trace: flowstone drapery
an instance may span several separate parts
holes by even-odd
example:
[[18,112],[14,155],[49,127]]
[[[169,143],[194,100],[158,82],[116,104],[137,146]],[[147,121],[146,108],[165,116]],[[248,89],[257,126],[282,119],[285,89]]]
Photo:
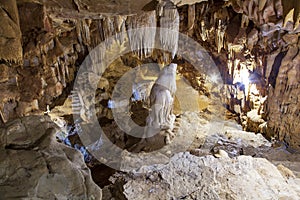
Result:
[[156,134],[162,130],[172,130],[175,119],[175,116],[172,111],[173,109],[174,95],[176,91],[176,74],[177,64],[171,63],[171,64],[163,68],[158,78],[152,88],[150,94],[150,103],[151,109],[146,121],[147,124],[145,130],[145,136],[148,137],[152,136]]

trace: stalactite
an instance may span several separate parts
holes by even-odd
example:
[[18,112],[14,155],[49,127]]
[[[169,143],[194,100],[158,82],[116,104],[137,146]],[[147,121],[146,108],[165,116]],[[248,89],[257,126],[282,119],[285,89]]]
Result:
[[64,55],[64,59],[66,63],[65,70],[65,72],[67,80],[71,79],[70,78],[69,69],[68,67],[70,63],[69,62],[68,56],[66,55]]
[[91,20],[81,19],[76,21],[76,29],[77,39],[81,46],[84,45],[90,50],[91,42],[90,29],[89,27],[91,23]]
[[231,43],[229,43],[227,44],[228,48],[227,46],[228,50],[228,59],[231,59],[229,60],[233,59],[233,47],[232,49],[233,44]]
[[160,42],[162,46],[163,49],[168,51],[171,52],[171,58],[173,59],[175,56],[177,52],[178,45],[179,25],[179,14],[176,8],[171,2],[167,2],[163,7],[163,12],[161,17],[160,18],[160,27],[163,29],[160,29]]
[[156,14],[155,10],[150,12],[144,13],[140,15],[128,17],[128,35],[131,48],[139,57],[146,57],[150,56],[153,50],[155,44],[156,26]]
[[97,24],[98,26],[97,25],[98,28],[99,38],[101,42],[105,40],[103,29],[103,24],[102,26],[103,22],[103,19],[100,19]]
[[8,120],[5,116],[3,112],[1,106],[0,108],[0,116],[3,122],[6,123]]
[[104,38],[105,43],[108,48],[111,46],[113,41],[107,38],[110,38],[112,36],[116,33],[114,25],[114,19],[110,17],[107,17],[103,19],[102,24],[102,30]]
[[195,5],[189,5],[188,8],[188,23],[187,28],[188,26],[187,31],[190,34],[194,33],[193,32],[194,26],[196,13],[195,12]]
[[64,87],[66,87],[66,76],[65,71],[66,73],[65,67],[66,69],[65,64],[66,63],[62,63],[60,64],[61,68],[62,80],[61,82]]
[[201,21],[200,27],[201,25],[200,30],[200,35],[203,41],[206,41],[208,38],[208,30],[206,28],[205,22],[206,21],[202,20]]
[[58,62],[54,63],[54,68],[55,66],[56,73],[55,73],[58,80],[59,81],[61,81],[61,76],[58,63],[56,63]]
[[80,22],[80,28],[81,36],[83,44],[87,46],[88,47],[90,47],[91,42],[90,33],[89,27],[90,23],[89,19],[87,22],[85,19],[82,19]]
[[236,82],[241,82],[241,78],[239,69],[239,65],[240,61],[239,59],[235,59],[234,62],[234,67],[233,80],[233,84],[238,83]]
[[[126,27],[125,24],[127,17],[128,16],[123,16],[117,15],[119,16],[115,16],[114,20],[115,24],[115,28],[117,33],[122,33],[126,31]],[[120,43],[118,44],[122,44],[124,42],[125,38],[125,34],[116,34],[116,40]]]
[[76,23],[76,33],[78,42],[82,45],[83,41],[82,39],[81,28],[81,22],[80,21]]
[[233,67],[233,63],[231,59],[228,59],[227,61],[227,65],[229,72],[230,75],[232,75]]
[[224,39],[225,31],[226,27],[225,29],[224,25],[222,25],[222,21],[220,20],[219,19],[218,24],[216,31],[216,41],[217,49],[218,53],[220,53],[222,48],[224,47]]

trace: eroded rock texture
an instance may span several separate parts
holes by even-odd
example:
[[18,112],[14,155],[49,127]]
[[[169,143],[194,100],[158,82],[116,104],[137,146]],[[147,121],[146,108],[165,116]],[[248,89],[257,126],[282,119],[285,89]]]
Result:
[[[179,64],[178,70],[187,77],[193,86],[199,88],[199,92],[209,96],[210,91],[203,87],[206,77],[189,69],[187,62],[175,56],[177,45],[177,34],[166,34],[155,30],[123,35],[112,40],[106,40],[115,34],[144,26],[169,28],[186,34],[201,44],[212,56],[220,71],[225,84],[222,90],[224,103],[230,111],[236,113],[245,130],[263,133],[270,137],[276,137],[297,149],[300,143],[298,122],[299,110],[298,96],[299,56],[299,1],[279,0],[255,0],[243,1],[239,0],[219,1],[143,1],[132,3],[132,1],[88,1],[84,0],[64,1],[1,1],[2,28],[0,57],[1,61],[0,88],[4,92],[0,94],[0,116],[3,122],[25,115],[40,114],[46,111],[47,105],[55,106],[61,104],[71,89],[77,71],[87,54],[99,44],[105,40],[105,48],[111,52],[95,54],[88,59],[105,60],[116,52],[120,52],[128,45],[135,53],[123,56],[112,64],[123,66],[128,70],[146,62],[155,62],[161,65],[170,63],[174,55]],[[107,102],[115,80],[111,81],[105,79],[101,80],[106,86],[96,84],[95,77],[102,73],[91,64],[87,75],[88,79],[87,84],[90,90],[101,90],[98,95],[103,103],[85,100],[79,109],[82,118],[89,118],[87,112],[92,105],[98,103],[97,117],[112,118],[107,106]],[[169,54],[153,50],[157,38],[163,44],[172,50]],[[125,70],[117,70],[120,78]]]
[[35,116],[31,116],[15,120],[7,123],[5,127],[0,128],[0,154],[1,160],[0,165],[1,169],[0,174],[0,199],[101,199],[101,190],[92,180],[90,172],[86,165],[80,152],[66,146],[57,142],[55,138],[55,133],[58,129],[48,117]]
[[223,90],[223,100],[229,110],[237,114],[245,130],[264,133],[269,137],[275,137],[286,142],[294,148],[299,148],[299,132],[298,119],[299,114],[298,89],[299,57],[298,53],[299,49],[299,2],[274,0],[260,1],[243,1],[234,0],[225,2],[202,2],[194,6],[186,6],[180,7],[181,23],[180,30],[190,35],[194,38],[210,52],[218,66],[225,84]]
[[265,159],[259,158],[254,158],[247,156],[242,156],[231,159],[223,157],[219,159],[212,156],[201,157],[197,157],[187,153],[180,153],[173,156],[168,164],[164,165],[159,164],[150,166],[145,166],[126,175],[119,174],[112,178],[115,184],[119,186],[120,191],[116,190],[114,194],[117,199],[256,199],[297,199],[299,196],[299,189],[296,182],[298,179],[291,178],[289,179],[284,175],[273,165]]
[[[269,84],[269,96],[266,104],[268,111],[268,125],[274,133],[280,140],[284,140],[289,146],[296,148],[300,148],[300,123],[299,119],[300,113],[300,100],[299,102],[300,94],[300,52],[299,54],[300,46],[300,39],[298,43],[298,35],[290,35],[283,38],[291,43],[287,48],[284,54],[278,54],[274,62],[273,66],[273,70],[277,70],[278,75],[276,80],[272,80],[275,85]],[[275,69],[279,63],[275,62],[281,62],[281,65],[279,69]]]
[[0,3],[0,22],[1,26],[0,31],[0,61],[6,63],[21,63],[22,61],[22,52],[21,37],[21,33],[19,21],[19,17],[17,5],[16,0],[9,1],[1,0]]

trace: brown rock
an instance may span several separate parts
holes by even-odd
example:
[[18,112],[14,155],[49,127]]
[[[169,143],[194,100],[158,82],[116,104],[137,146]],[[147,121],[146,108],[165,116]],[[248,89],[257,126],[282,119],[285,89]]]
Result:
[[9,77],[9,71],[8,66],[4,65],[5,64],[0,64],[0,83],[2,83],[8,81]]
[[44,24],[45,13],[45,9],[43,5],[38,3],[28,2],[18,2],[18,7],[20,19],[20,26],[23,34],[25,34],[29,31],[31,31],[35,29],[44,29],[45,25]]
[[0,129],[0,169],[0,199],[17,199],[21,197],[25,199],[101,199],[101,189],[93,183],[90,172],[83,160],[82,156],[79,152],[64,145],[56,142],[55,137],[56,127],[48,117],[38,116],[32,116],[23,118],[7,123],[5,127]]
[[8,1],[4,0],[0,0],[0,22],[1,26],[0,31],[0,60],[4,60],[5,62],[14,63],[21,63],[22,61],[22,56],[21,33],[19,23],[18,9],[17,8],[16,0],[12,0]]
[[295,34],[287,34],[283,36],[283,40],[288,44],[297,44],[299,39],[299,35]]
[[300,148],[299,143],[300,145],[300,123],[299,119],[300,111],[300,104],[299,100],[300,86],[299,78],[300,72],[300,58],[299,47],[296,45],[290,45],[288,51],[286,55],[283,59],[277,76],[276,83],[274,90],[270,90],[269,95],[267,102],[268,114],[268,123],[269,133],[272,131],[277,138],[286,142],[286,144],[293,148]]
[[39,100],[35,99],[31,102],[21,102],[23,101],[18,102],[18,106],[16,110],[16,111],[18,115],[19,116],[23,116],[28,115],[35,111],[38,111],[39,109],[38,101]]

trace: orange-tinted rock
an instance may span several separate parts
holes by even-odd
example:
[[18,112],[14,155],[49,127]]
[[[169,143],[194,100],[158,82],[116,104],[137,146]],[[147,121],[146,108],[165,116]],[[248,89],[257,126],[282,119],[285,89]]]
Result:
[[8,1],[4,0],[0,0],[0,22],[1,26],[0,31],[0,60],[10,63],[21,63],[22,61],[22,56],[21,33],[19,23],[19,16],[17,7],[16,0],[12,0]]

